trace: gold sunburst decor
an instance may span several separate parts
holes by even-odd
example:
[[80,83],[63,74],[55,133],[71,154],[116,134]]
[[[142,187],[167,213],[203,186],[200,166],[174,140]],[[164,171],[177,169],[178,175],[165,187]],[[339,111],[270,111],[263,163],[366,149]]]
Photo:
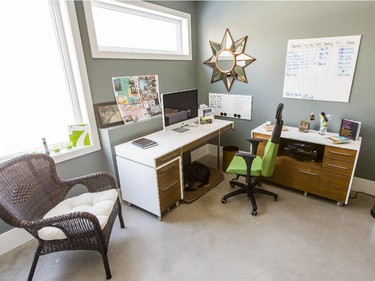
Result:
[[223,81],[228,92],[229,92],[231,88],[234,81],[235,80],[241,81],[247,83],[247,79],[246,74],[244,68],[256,60],[256,59],[244,53],[245,48],[247,40],[247,36],[244,37],[234,42],[228,28],[226,30],[221,44],[209,40],[213,55],[203,63],[213,69],[213,75],[212,73],[211,83],[223,80]]

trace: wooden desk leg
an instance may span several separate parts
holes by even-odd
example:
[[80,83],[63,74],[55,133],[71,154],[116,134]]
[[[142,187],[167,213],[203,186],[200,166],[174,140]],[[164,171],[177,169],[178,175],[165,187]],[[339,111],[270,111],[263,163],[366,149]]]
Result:
[[185,152],[182,155],[182,160],[183,166],[191,164],[191,152],[190,150]]
[[218,136],[217,151],[217,168],[220,172],[220,150],[221,144],[220,133]]

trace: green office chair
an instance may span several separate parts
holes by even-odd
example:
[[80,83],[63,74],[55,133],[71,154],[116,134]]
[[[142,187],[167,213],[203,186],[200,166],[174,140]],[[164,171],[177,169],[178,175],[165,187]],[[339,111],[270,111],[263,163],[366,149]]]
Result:
[[[251,201],[253,209],[251,213],[255,217],[257,214],[257,206],[254,194],[259,193],[273,196],[276,202],[278,199],[278,195],[274,193],[257,187],[257,186],[261,186],[260,177],[269,177],[273,175],[280,139],[283,124],[282,115],[282,111],[284,106],[281,102],[278,106],[276,113],[276,122],[270,139],[267,143],[264,150],[264,157],[256,156],[257,146],[264,140],[255,138],[247,139],[251,144],[251,153],[240,152],[236,153],[226,171],[228,173],[237,174],[236,178],[230,181],[231,187],[238,186],[242,188],[232,192],[224,196],[221,201],[224,205],[226,203],[228,198],[240,194],[247,194]],[[246,184],[238,181],[240,176],[246,176]]]

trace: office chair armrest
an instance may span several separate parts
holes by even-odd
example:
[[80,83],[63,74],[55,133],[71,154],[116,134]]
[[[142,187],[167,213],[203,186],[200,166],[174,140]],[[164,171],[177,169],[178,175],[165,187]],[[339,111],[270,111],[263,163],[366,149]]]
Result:
[[234,155],[242,157],[245,160],[247,169],[246,181],[249,182],[251,178],[251,168],[253,160],[257,157],[255,156],[257,155],[244,152],[238,152]]
[[264,139],[258,138],[249,138],[245,140],[249,141],[251,144],[251,154],[255,154],[256,156],[258,146],[259,144],[260,143],[264,141]]
[[245,152],[238,152],[234,155],[242,157],[246,160],[246,159],[250,159],[252,161],[255,157],[256,159],[256,155],[254,154],[249,153]]

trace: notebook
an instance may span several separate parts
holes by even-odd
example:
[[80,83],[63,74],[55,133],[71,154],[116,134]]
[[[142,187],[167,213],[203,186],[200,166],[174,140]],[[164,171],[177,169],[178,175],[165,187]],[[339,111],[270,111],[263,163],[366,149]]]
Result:
[[152,147],[157,145],[157,142],[154,141],[146,138],[142,138],[132,141],[132,144],[136,146],[140,147],[144,149]]

